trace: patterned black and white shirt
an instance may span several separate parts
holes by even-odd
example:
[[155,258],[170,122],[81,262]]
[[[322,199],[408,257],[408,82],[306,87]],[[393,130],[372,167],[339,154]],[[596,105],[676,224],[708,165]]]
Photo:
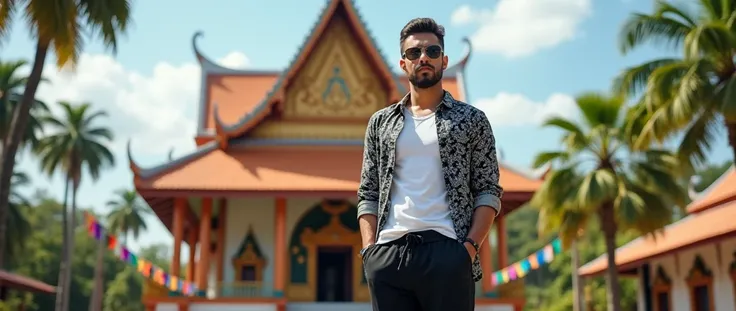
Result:
[[[498,213],[501,207],[502,188],[499,184],[499,169],[496,151],[495,140],[489,120],[481,110],[453,98],[446,90],[443,99],[436,110],[437,134],[444,177],[451,216],[459,242],[464,241],[470,229],[474,209],[480,206],[491,206]],[[409,94],[401,101],[378,111],[370,118],[366,131],[360,185],[358,191],[358,217],[365,214],[377,214],[378,221],[376,239],[386,223],[390,209],[390,191],[392,184],[394,171],[396,142],[404,124],[403,106],[408,102]],[[473,277],[476,282],[483,277],[478,254],[473,263]]]

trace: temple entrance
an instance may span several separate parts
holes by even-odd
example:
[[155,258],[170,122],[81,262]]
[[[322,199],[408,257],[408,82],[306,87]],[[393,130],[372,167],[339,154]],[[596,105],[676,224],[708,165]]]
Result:
[[329,246],[327,247],[319,247],[317,257],[317,301],[324,302],[339,302],[352,301],[353,284],[352,275],[352,247],[341,247]]
[[362,244],[357,222],[357,208],[352,204],[344,200],[323,200],[307,211],[296,224],[293,230],[289,248],[290,256],[288,269],[289,281],[286,294],[289,301],[312,302],[318,301],[331,302],[365,302],[370,301],[370,294],[365,280],[361,261],[356,258]]

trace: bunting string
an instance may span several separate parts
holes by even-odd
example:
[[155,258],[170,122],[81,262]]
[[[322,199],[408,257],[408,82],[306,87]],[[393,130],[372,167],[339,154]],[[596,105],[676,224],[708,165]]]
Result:
[[525,277],[529,272],[549,263],[554,260],[555,256],[561,252],[561,242],[558,237],[549,244],[527,257],[511,265],[493,273],[491,279],[493,287],[507,283],[511,281]]
[[112,251],[123,261],[136,268],[137,271],[142,274],[145,278],[153,280],[153,282],[166,288],[170,291],[178,293],[187,296],[196,296],[199,292],[194,283],[182,280],[175,276],[154,265],[149,261],[136,255],[120,244],[115,236],[107,235],[104,227],[97,221],[93,215],[85,211],[85,220],[87,229],[89,234],[98,241],[102,239],[106,239],[107,248]]

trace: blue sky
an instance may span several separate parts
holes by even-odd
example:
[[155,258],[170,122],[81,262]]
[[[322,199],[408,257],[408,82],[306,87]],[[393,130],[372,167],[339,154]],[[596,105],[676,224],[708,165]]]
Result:
[[[95,108],[109,111],[108,125],[117,133],[112,147],[117,156],[116,166],[105,173],[98,181],[84,180],[79,193],[79,205],[106,212],[104,204],[116,189],[132,187],[132,177],[128,168],[125,147],[127,140],[132,138],[134,155],[140,164],[151,165],[165,161],[167,152],[173,147],[175,156],[192,150],[199,76],[190,41],[195,31],[205,31],[199,46],[205,54],[227,66],[266,69],[282,69],[293,56],[325,4],[325,0],[273,0],[269,1],[215,0],[209,1],[175,0],[138,1],[134,5],[134,23],[127,36],[121,39],[119,53],[114,57],[95,40],[88,41],[76,73],[60,72],[49,66],[44,73],[53,83],[39,88],[39,97],[46,101],[66,100],[91,102]],[[650,11],[653,2],[646,0],[506,0],[486,1],[472,0],[420,1],[356,0],[357,7],[390,63],[398,63],[398,33],[402,26],[413,17],[426,16],[433,17],[447,28],[446,49],[451,62],[462,56],[466,48],[460,38],[470,36],[476,47],[468,69],[469,102],[484,109],[492,121],[503,160],[517,167],[528,168],[535,153],[558,146],[557,133],[539,128],[539,120],[551,114],[569,115],[573,111],[571,98],[583,91],[609,90],[611,79],[623,68],[651,58],[664,56],[668,51],[647,47],[624,57],[616,50],[618,28],[631,11]],[[0,48],[1,59],[33,58],[33,43],[19,18],[10,36]],[[37,160],[23,153],[19,168],[33,175],[35,188],[43,188],[60,198],[63,190],[59,176],[50,179],[38,173]],[[139,240],[140,244],[171,241],[170,235],[155,217],[151,217],[148,232]],[[720,139],[712,158],[715,163],[729,159],[725,139]]]

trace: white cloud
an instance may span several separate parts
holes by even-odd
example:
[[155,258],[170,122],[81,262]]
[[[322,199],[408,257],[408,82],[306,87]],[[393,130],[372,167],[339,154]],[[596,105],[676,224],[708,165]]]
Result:
[[[98,54],[82,54],[75,72],[59,71],[51,64],[44,69],[44,76],[50,81],[39,87],[37,97],[48,103],[54,103],[60,100],[66,100],[75,103],[90,102],[95,110],[105,110],[109,115],[104,121],[115,133],[114,153],[124,152],[125,143],[132,138],[136,155],[154,155],[166,153],[173,147],[178,153],[194,148],[193,138],[196,128],[197,106],[199,97],[200,67],[194,63],[175,65],[165,62],[161,62],[155,65],[150,75],[128,70],[110,56]],[[248,59],[242,52],[231,52],[217,62],[224,66],[242,69],[250,63]],[[53,109],[57,105],[50,105]]]
[[590,16],[592,7],[590,0],[500,0],[493,9],[483,9],[473,8],[467,5],[460,6],[451,15],[451,24],[458,25],[477,24],[479,29],[470,37],[477,51],[497,53],[509,58],[523,57],[573,39],[580,34],[579,27],[583,20]]
[[565,94],[557,93],[550,95],[547,99],[542,102],[536,102],[521,94],[515,94],[502,92],[493,97],[476,100],[474,106],[484,111],[493,126],[512,126],[535,125],[540,124],[548,118],[554,116],[560,116],[568,118],[576,116],[577,112],[577,108],[573,97]]
[[241,69],[250,66],[250,59],[246,55],[241,52],[235,51],[229,53],[225,56],[219,60],[220,65],[230,68]]

